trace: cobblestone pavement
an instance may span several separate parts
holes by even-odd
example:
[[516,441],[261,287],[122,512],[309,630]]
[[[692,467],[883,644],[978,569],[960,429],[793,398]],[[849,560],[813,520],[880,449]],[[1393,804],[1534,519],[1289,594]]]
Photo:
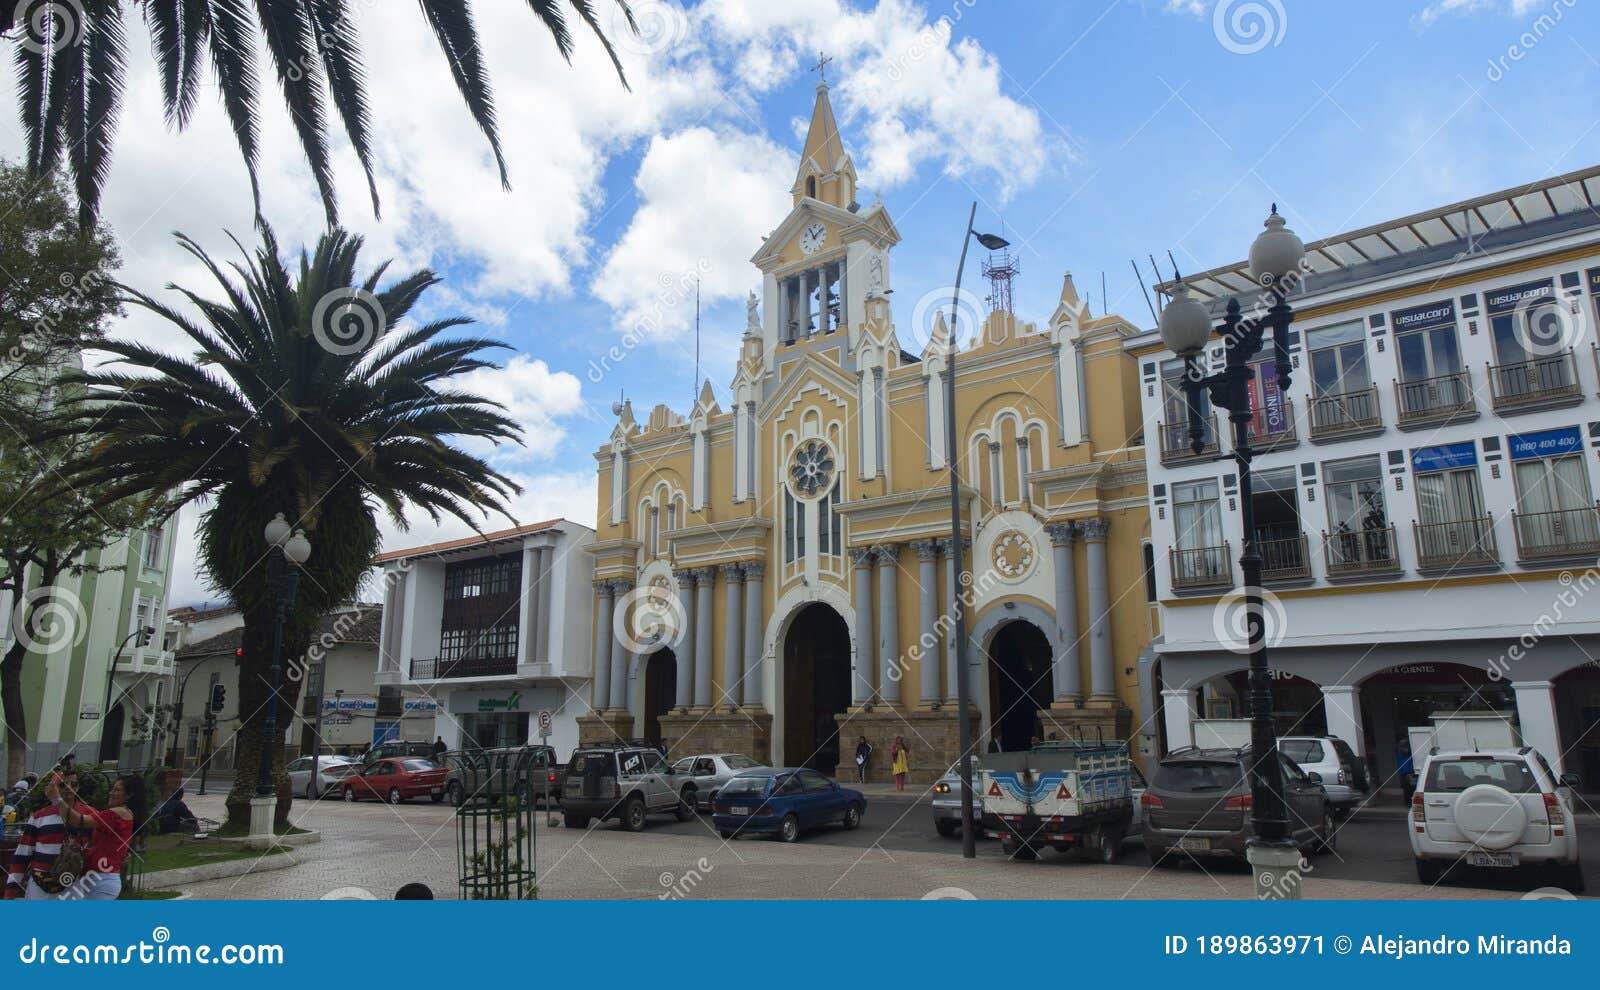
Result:
[[[1035,863],[1010,862],[993,855],[970,861],[953,854],[852,847],[805,841],[790,845],[754,838],[722,843],[703,819],[703,834],[623,833],[610,823],[581,832],[556,826],[537,831],[540,894],[547,899],[751,898],[890,899],[970,896],[985,899],[1242,899],[1251,895],[1249,874],[1107,866],[1051,855]],[[192,897],[213,899],[310,899],[358,896],[390,897],[404,883],[421,880],[443,898],[456,895],[456,830],[450,807],[424,802],[395,806],[366,802],[350,805],[328,800],[315,803],[296,801],[294,819],[303,827],[319,830],[322,842],[290,851],[296,866],[187,886]],[[1336,899],[1509,898],[1517,894],[1473,889],[1322,879],[1312,874],[1305,880],[1306,897]],[[222,818],[221,794],[190,798],[197,815]]]

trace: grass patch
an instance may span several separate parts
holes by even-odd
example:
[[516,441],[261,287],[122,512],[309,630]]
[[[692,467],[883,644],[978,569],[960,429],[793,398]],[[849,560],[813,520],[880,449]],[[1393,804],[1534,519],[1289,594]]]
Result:
[[264,855],[263,851],[241,847],[231,843],[215,843],[209,840],[196,840],[183,836],[165,835],[149,837],[144,857],[144,868],[146,873],[194,866],[210,863],[259,858]]
[[[211,834],[219,838],[246,838],[249,834],[249,828],[247,824],[226,824],[214,830]],[[305,834],[310,830],[291,825],[274,825],[274,835],[292,835]]]

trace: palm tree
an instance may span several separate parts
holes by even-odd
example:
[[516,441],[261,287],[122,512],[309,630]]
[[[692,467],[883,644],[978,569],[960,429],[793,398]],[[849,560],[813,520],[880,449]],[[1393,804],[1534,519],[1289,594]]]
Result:
[[[362,280],[355,270],[362,239],[337,229],[322,236],[313,254],[301,252],[297,273],[284,263],[271,230],[263,228],[264,245],[226,272],[187,236],[178,240],[214,277],[222,294],[212,299],[174,286],[198,317],[123,286],[128,302],[154,312],[178,328],[199,350],[191,358],[172,356],[125,337],[101,344],[118,363],[80,376],[88,395],[71,406],[60,429],[86,435],[90,451],[68,472],[75,483],[97,485],[107,501],[142,499],[175,507],[204,499],[199,532],[200,563],[209,579],[241,608],[244,620],[237,748],[239,768],[259,767],[262,711],[267,697],[274,601],[266,579],[264,525],[281,511],[314,542],[285,630],[286,670],[279,712],[293,712],[299,685],[294,658],[303,656],[320,615],[355,596],[379,545],[378,511],[404,528],[406,508],[417,507],[437,521],[447,514],[475,525],[484,510],[509,515],[506,499],[521,489],[482,459],[447,442],[453,437],[520,442],[520,429],[495,403],[453,385],[452,379],[474,369],[499,367],[480,354],[503,343],[451,332],[471,321],[455,317],[419,324],[405,319],[438,276],[426,269],[380,286],[387,262]],[[246,822],[254,774],[242,771],[228,800],[230,825]],[[287,814],[289,797],[277,746],[280,822]]]
[[[249,173],[259,215],[260,201],[256,178],[258,147],[258,46],[262,42],[320,191],[330,227],[338,223],[327,139],[326,93],[366,173],[375,214],[379,207],[372,167],[364,73],[353,0],[75,0],[5,0],[0,3],[0,36],[12,41],[18,74],[19,114],[27,145],[27,163],[36,176],[55,169],[64,153],[75,183],[85,230],[91,226],[107,176],[126,75],[127,37],[124,24],[127,8],[140,8],[152,40],[169,125],[181,131],[191,118],[207,61]],[[505,186],[510,187],[486,67],[483,63],[470,0],[418,0],[472,118],[487,136]],[[598,36],[626,88],[621,62],[597,17],[593,0],[527,0],[569,63],[574,42],[568,24],[567,6]],[[626,0],[617,0],[627,31],[638,31]]]

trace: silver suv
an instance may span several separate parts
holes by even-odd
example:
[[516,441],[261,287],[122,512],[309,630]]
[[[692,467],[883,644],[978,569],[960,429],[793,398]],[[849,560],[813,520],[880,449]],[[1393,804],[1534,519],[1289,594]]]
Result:
[[1328,802],[1338,813],[1347,813],[1367,798],[1368,789],[1367,775],[1360,759],[1348,743],[1336,737],[1326,736],[1285,736],[1278,739],[1279,751],[1307,774],[1317,773],[1326,792]]
[[672,813],[681,821],[689,821],[695,814],[695,795],[691,788],[691,778],[680,777],[665,761],[659,751],[651,748],[626,746],[617,747],[600,746],[577,748],[568,763],[562,797],[565,827],[586,828],[592,819],[617,819],[627,831],[643,831],[649,814]]

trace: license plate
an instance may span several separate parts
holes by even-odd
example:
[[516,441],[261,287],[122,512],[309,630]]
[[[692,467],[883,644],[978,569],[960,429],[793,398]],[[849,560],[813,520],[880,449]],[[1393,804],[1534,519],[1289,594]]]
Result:
[[1181,837],[1177,843],[1177,848],[1186,851],[1209,851],[1211,848],[1211,839],[1204,837]]
[[748,816],[751,812],[751,808],[747,807],[733,807],[730,812],[735,815]]
[[1509,868],[1515,866],[1515,856],[1511,853],[1489,852],[1472,852],[1467,855],[1466,860],[1469,865],[1479,867],[1488,867]]
[[437,794],[441,793],[442,788],[438,787],[433,787],[429,790],[431,794]]

